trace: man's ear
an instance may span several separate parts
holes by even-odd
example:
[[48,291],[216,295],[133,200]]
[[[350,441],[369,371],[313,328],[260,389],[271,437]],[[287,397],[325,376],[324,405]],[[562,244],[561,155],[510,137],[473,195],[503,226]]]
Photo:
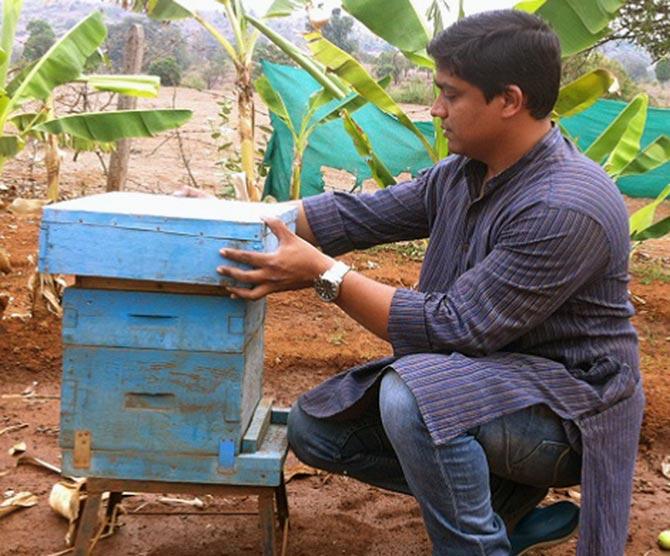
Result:
[[502,102],[502,110],[501,114],[503,118],[513,117],[524,109],[526,102],[524,92],[516,85],[508,85],[500,95]]

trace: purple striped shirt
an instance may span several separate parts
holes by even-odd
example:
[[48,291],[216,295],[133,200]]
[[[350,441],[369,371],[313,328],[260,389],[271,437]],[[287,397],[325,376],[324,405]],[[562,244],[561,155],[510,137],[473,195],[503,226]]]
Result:
[[416,179],[370,194],[326,194],[304,200],[307,219],[323,250],[332,255],[394,241],[430,237],[430,241],[422,267],[418,290],[398,289],[392,301],[388,329],[394,355],[339,374],[301,397],[300,406],[315,417],[326,417],[355,411],[387,366],[392,365],[412,390],[435,444],[440,444],[478,425],[537,403],[547,404],[564,419],[572,442],[583,446],[581,538],[578,547],[579,555],[623,554],[634,465],[643,403],[639,371],[637,337],[629,319],[633,313],[627,290],[629,246],[626,208],[616,187],[600,167],[584,156],[554,128],[518,162],[482,186],[486,166],[461,156],[449,156]]

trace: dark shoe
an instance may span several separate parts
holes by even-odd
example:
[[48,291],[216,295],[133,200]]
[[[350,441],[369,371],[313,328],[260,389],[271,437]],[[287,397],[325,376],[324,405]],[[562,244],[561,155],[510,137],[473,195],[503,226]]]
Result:
[[534,509],[520,521],[509,538],[511,545],[511,556],[520,556],[529,550],[539,548],[545,548],[559,544],[567,540],[574,535],[578,528],[579,516],[579,508],[571,502],[562,501],[549,506]]

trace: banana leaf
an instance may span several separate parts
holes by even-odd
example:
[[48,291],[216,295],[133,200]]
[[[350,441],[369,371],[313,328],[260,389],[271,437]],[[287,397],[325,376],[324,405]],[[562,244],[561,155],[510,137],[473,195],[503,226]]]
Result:
[[130,111],[102,112],[67,116],[45,122],[35,127],[39,131],[44,131],[54,134],[67,133],[75,137],[83,139],[104,142],[110,142],[125,138],[144,137],[151,137],[163,131],[178,127],[187,121],[193,114],[190,110],[128,110]]
[[38,112],[29,112],[16,114],[11,117],[8,121],[22,134],[29,132],[31,128],[38,124],[42,123],[48,119],[48,114],[46,110]]
[[655,169],[665,164],[670,161],[670,138],[666,135],[661,135],[651,143],[630,162],[624,167],[618,175],[620,177],[642,174]]
[[7,59],[7,54],[0,46],[0,65],[4,64],[4,63]]
[[645,230],[652,225],[657,207],[670,195],[670,183],[660,193],[655,200],[641,208],[632,215],[630,216],[629,223],[631,234],[631,236],[635,236],[636,234]]
[[316,59],[339,77],[351,85],[356,92],[368,101],[374,104],[383,111],[396,117],[400,123],[414,134],[421,142],[426,150],[433,160],[437,162],[437,157],[431,145],[417,127],[392,98],[369,74],[362,65],[350,55],[327,40],[318,33],[309,33],[305,35],[309,47]]
[[377,156],[374,151],[367,135],[353,119],[346,110],[341,111],[344,128],[351,138],[354,144],[355,149],[366,162],[371,170],[373,179],[383,188],[396,183],[394,177],[383,163]]
[[0,136],[0,158],[10,158],[15,156],[24,146],[24,142],[20,137],[12,135],[7,135],[5,136]]
[[304,7],[308,2],[308,0],[275,0],[271,5],[263,17],[266,18],[272,18],[289,16],[296,8]]
[[[630,119],[616,146],[610,154],[604,166],[605,171],[612,176],[618,176],[625,167],[636,158],[640,151],[641,141],[647,118],[648,98],[646,94],[638,95],[640,99],[639,106]],[[634,103],[636,99],[631,102]]]
[[282,98],[274,89],[265,75],[263,75],[254,82],[255,89],[270,111],[276,115],[289,129],[294,138],[297,136],[296,127],[293,123],[287,108]]
[[158,95],[158,91],[160,86],[160,77],[151,75],[82,75],[79,80],[84,82],[96,90],[113,92],[125,95],[139,97],[154,98]]
[[80,138],[67,134],[60,134],[58,137],[59,146],[62,148],[72,150],[78,152],[97,152],[110,153],[116,150],[116,142],[106,142],[92,141]]
[[336,98],[344,98],[346,91],[334,80],[329,77],[320,67],[298,48],[265,24],[252,16],[247,15],[246,20],[258,29],[261,33],[286,54],[299,66],[306,71],[323,87]]
[[670,233],[670,216],[669,216],[637,233],[631,234],[631,239],[634,241],[642,241],[659,238],[669,233]]
[[[149,0],[146,4],[147,13],[153,18],[162,21],[166,21],[182,19],[193,17],[194,13],[183,5],[183,4],[174,0]],[[144,2],[136,2],[135,3],[144,4]]]
[[404,53],[417,53],[424,51],[430,39],[430,36],[427,25],[421,13],[412,0],[342,0],[342,7],[351,15],[376,35],[397,48]]
[[10,102],[10,106],[26,99],[46,99],[56,86],[72,81],[81,75],[86,61],[105,39],[107,34],[100,12],[94,12],[71,29],[42,56],[20,84]]
[[23,4],[23,0],[4,0],[3,5],[2,30],[0,38],[0,46],[5,54],[5,58],[0,64],[0,86],[4,87],[11,58],[15,39],[16,28]]
[[617,81],[615,75],[604,69],[596,69],[561,87],[558,98],[554,108],[555,113],[559,117],[566,117],[574,115],[585,110],[592,105],[603,95],[608,92]]
[[595,44],[610,32],[608,25],[615,18],[620,7],[624,4],[626,0],[547,0],[543,2],[538,1],[522,2],[515,5],[515,9],[535,13],[547,21],[556,32],[560,39],[563,56],[568,56],[586,49]]
[[[624,137],[628,135],[628,129],[632,122],[639,124],[641,116],[646,117],[648,98],[645,94],[640,94],[635,97],[598,137],[594,141],[587,149],[584,154],[601,165],[603,159],[609,155],[611,157],[613,152],[621,145],[628,151],[630,138],[626,138],[624,143]],[[639,131],[639,125],[637,125],[630,135],[636,135]],[[639,137],[638,140],[638,147],[636,151],[639,150]]]
[[[346,110],[349,114],[353,114],[357,110],[367,104],[368,102],[365,98],[355,93],[353,93],[340,102],[318,118],[317,124],[323,124],[338,119],[342,110]],[[387,75],[378,81],[378,83],[382,88],[386,89],[391,81],[391,76]]]

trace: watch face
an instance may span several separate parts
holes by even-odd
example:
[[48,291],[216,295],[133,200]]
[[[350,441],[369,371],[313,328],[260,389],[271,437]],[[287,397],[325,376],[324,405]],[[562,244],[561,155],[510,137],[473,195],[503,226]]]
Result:
[[333,301],[337,296],[339,292],[339,288],[338,284],[326,279],[320,278],[315,281],[315,289],[317,294],[322,300],[327,301]]

